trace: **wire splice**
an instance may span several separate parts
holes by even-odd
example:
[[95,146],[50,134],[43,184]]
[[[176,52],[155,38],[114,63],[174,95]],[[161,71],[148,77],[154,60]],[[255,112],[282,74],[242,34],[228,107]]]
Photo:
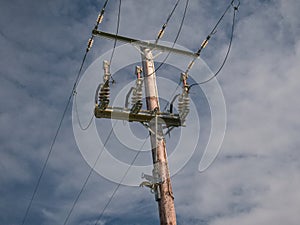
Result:
[[[235,11],[237,11],[241,1],[237,0],[239,2],[235,5],[234,3],[236,0],[232,0],[230,4],[229,4],[220,18],[215,25],[210,33],[206,38],[201,44],[199,48],[196,53],[196,54],[199,58],[202,51],[207,45],[212,36],[216,33],[216,30],[219,25],[230,8],[231,7],[233,7],[235,13]],[[194,63],[197,58],[195,57],[189,64],[185,72],[186,73],[188,73],[194,64]]]
[[[183,15],[179,28],[179,29],[176,36],[171,48],[175,48],[174,47],[178,39],[182,29],[183,25],[186,15],[189,3],[189,0],[186,0],[186,2]],[[146,76],[150,76],[157,72],[164,64],[167,60],[171,53],[171,51],[169,51],[167,55],[164,59],[155,70],[154,72]]]
[[88,41],[88,43],[86,51],[90,51],[90,50],[92,46],[94,41],[92,36]]
[[180,0],[177,0],[177,1],[174,6],[168,17],[166,21],[163,25],[161,29],[158,33],[157,37],[155,41],[155,44],[157,44],[159,40],[160,39],[161,39],[164,34],[164,32],[174,12],[178,5]]
[[160,39],[161,39],[164,34],[164,30],[166,26],[165,23],[163,27],[161,30],[160,30],[157,36],[156,41],[156,45],[158,41]]
[[[232,7],[234,8],[232,23],[231,34],[231,35],[227,52],[226,53],[225,57],[221,65],[215,74],[206,80],[198,83],[194,83],[189,86],[189,89],[196,85],[199,85],[204,84],[210,81],[216,77],[220,73],[224,66],[227,60],[231,49],[233,38],[235,25],[236,11],[238,10],[239,2],[238,0],[238,4]],[[233,0],[232,2],[234,2]]]
[[211,37],[211,35],[208,35],[206,39],[202,42],[201,46],[197,52],[198,55],[200,55],[201,50],[204,49],[207,45]]
[[103,6],[99,14],[98,15],[94,29],[95,29],[97,30],[100,23],[102,23],[105,11],[105,9],[109,0],[106,0],[106,1]]
[[103,15],[104,11],[102,14],[102,10],[101,12],[98,16],[97,21],[96,19],[96,23],[98,26],[101,22],[102,24],[103,19]]

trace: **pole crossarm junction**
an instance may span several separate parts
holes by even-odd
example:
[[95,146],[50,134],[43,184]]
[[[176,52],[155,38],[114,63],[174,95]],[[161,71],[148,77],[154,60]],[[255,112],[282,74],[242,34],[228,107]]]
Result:
[[113,34],[101,31],[94,29],[92,32],[93,35],[96,36],[105,38],[110,39],[117,40],[121,42],[127,43],[140,47],[148,48],[152,50],[159,50],[163,52],[168,52],[186,56],[194,58],[198,58],[199,57],[196,53],[180,49],[176,48],[169,47],[162,45],[157,44],[146,41],[139,40],[123,36]]

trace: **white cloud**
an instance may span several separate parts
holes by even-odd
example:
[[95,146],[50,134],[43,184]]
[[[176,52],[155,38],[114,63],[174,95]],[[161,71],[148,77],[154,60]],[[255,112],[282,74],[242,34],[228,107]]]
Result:
[[[203,174],[197,173],[197,165],[201,152],[197,152],[192,160],[178,175],[173,178],[175,199],[178,216],[183,225],[187,221],[195,221],[199,224],[282,224],[297,225],[299,220],[299,158],[298,149],[300,144],[298,136],[300,128],[298,96],[300,82],[299,75],[300,42],[298,38],[300,30],[298,16],[299,0],[261,1],[241,1],[232,50],[228,61],[219,77],[226,98],[228,117],[228,126],[221,154],[212,167]],[[47,3],[12,1],[3,5],[0,15],[1,77],[0,100],[1,146],[0,167],[3,172],[0,177],[2,185],[0,191],[2,197],[0,223],[13,224],[21,220],[47,152],[72,83],[93,24],[103,1],[82,5],[81,1],[52,1]],[[65,217],[89,170],[76,147],[72,132],[69,113],[68,113],[40,188],[29,217],[36,220],[36,224],[50,224],[54,221],[61,222]],[[154,39],[174,1],[128,1],[122,1],[122,9],[120,34],[145,39]],[[185,25],[178,43],[195,50],[206,36],[225,8],[225,3],[191,1]],[[155,202],[147,190],[122,187],[107,212],[105,220],[109,221],[122,215],[130,221],[144,222],[143,217],[157,221]],[[107,201],[115,185],[98,176],[93,175],[80,199],[71,219],[72,223],[91,224]],[[231,18],[228,14],[204,52],[203,57],[213,69],[218,68],[227,47]],[[109,3],[102,26],[104,30],[114,32],[116,24],[117,3],[113,1]],[[177,31],[182,14],[185,0],[181,2],[170,23],[163,40],[172,41]],[[112,47],[111,41],[96,39],[88,63]],[[10,212],[17,206],[17,215]]]

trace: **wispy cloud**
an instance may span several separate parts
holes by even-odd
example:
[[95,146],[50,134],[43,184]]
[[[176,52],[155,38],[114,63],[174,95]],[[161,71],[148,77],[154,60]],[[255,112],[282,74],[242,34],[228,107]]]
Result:
[[[173,178],[176,209],[180,224],[284,224],[295,225],[299,223],[299,153],[300,108],[298,99],[300,82],[299,76],[300,42],[298,38],[300,31],[298,11],[300,4],[298,0],[250,1],[242,1],[237,17],[237,23],[232,50],[227,64],[218,78],[224,93],[227,107],[228,124],[221,154],[213,165],[204,173],[197,172],[202,147],[198,145],[198,150],[184,169]],[[96,17],[104,1],[56,1],[44,2],[16,0],[2,3],[0,17],[0,75],[0,97],[1,148],[0,157],[1,181],[0,224],[20,224],[47,153],[74,78]],[[69,110],[28,218],[28,224],[62,224],[90,168],[85,162],[77,148],[72,131],[71,114]],[[149,40],[155,37],[175,1],[138,1],[128,0],[122,2],[120,34]],[[148,190],[122,186],[104,216],[103,224],[153,224],[158,222],[156,203]],[[196,50],[226,7],[228,3],[191,1],[183,31],[177,43]],[[93,224],[116,185],[93,173],[86,189],[80,199],[70,220],[70,224]],[[229,39],[230,22],[232,18],[229,13],[203,53],[203,58],[213,70],[217,69],[225,54]],[[110,1],[101,29],[111,32],[115,32],[117,7],[115,1]],[[172,42],[176,33],[183,13],[184,2],[182,0],[167,29],[164,40]],[[112,41],[97,39],[89,57],[87,65],[112,47]],[[116,139],[112,139],[111,146],[119,146]],[[116,156],[121,155],[122,151],[116,151]]]

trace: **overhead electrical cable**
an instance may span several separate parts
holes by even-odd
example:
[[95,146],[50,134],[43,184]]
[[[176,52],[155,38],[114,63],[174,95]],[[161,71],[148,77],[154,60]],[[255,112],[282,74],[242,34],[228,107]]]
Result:
[[72,98],[75,92],[78,81],[84,64],[88,51],[87,49],[84,56],[79,70],[76,78],[71,92],[69,96],[62,115],[58,125],[58,127],[56,131],[49,150],[47,155],[37,182],[34,189],[32,196],[28,205],[24,216],[22,221],[22,225],[24,225],[26,221],[29,211],[31,207],[37,191],[41,181],[42,177],[43,176],[47,165],[55,143],[62,125],[63,119],[64,121],[65,116],[70,104]]
[[[200,85],[206,83],[210,81],[218,75],[222,69],[226,62],[231,48],[233,38],[233,34],[235,25],[235,21],[236,11],[237,11],[240,4],[240,0],[235,6],[234,4],[235,0],[232,0],[225,10],[222,15],[217,22],[213,28],[210,33],[207,37],[202,43],[200,47],[196,53],[199,57],[201,52],[204,48],[205,48],[212,35],[214,35],[216,32],[217,28],[230,8],[233,7],[234,9],[233,21],[232,24],[231,35],[228,49],[224,60],[217,72],[210,78],[202,82],[198,83],[194,83],[188,87],[190,88],[196,85]],[[193,59],[189,65],[185,73],[188,74],[189,71],[193,65],[195,61],[198,57],[197,57]],[[181,82],[181,80],[171,96],[171,99],[173,99],[173,97],[179,86]],[[170,101],[168,101],[164,108],[165,111],[168,106]]]
[[217,77],[219,73],[220,73],[224,66],[227,60],[231,49],[234,33],[235,26],[236,12],[238,10],[238,6],[234,6],[234,9],[232,23],[231,30],[230,39],[227,52],[226,53],[225,57],[221,65],[218,70],[214,73],[215,74],[206,80],[201,82],[191,84],[189,87],[189,89],[196,85],[199,85],[204,84],[210,81],[216,77]]
[[[121,0],[119,0],[118,12],[117,21],[117,26],[116,31],[115,38],[113,46],[113,48],[109,63],[111,66],[113,58],[115,52],[117,41],[117,36],[119,32],[120,23],[121,11]],[[112,74],[111,76],[112,81],[114,84],[115,80],[113,78]]]
[[[90,126],[94,118],[94,113],[91,117],[86,127],[83,127],[83,126],[80,120],[78,110],[77,104],[77,100],[76,95],[74,101],[75,107],[75,111],[78,123],[81,130],[87,130]],[[117,25],[116,32],[115,36],[118,37],[117,36],[119,32],[120,21],[121,9],[121,0],[119,0],[118,12],[117,17]],[[117,41],[117,38],[114,39],[113,49],[110,58],[109,64],[110,64],[111,66],[114,55]],[[102,22],[104,10],[103,11],[102,9],[98,17],[96,25],[94,29],[97,29],[98,27],[98,22]],[[114,81],[112,74],[110,77],[112,79],[112,83],[115,83],[115,79]],[[104,9],[106,7],[108,0],[107,0],[104,5]],[[91,37],[94,38],[94,36]]]
[[91,176],[102,154],[105,148],[105,147],[109,140],[113,132],[113,130],[117,122],[115,122],[112,127],[102,147],[102,148],[98,154],[96,159],[88,174],[88,175],[85,180],[79,192],[76,197],[75,201],[74,201],[70,210],[65,220],[63,225],[66,225],[77,203],[87,184],[89,179]]
[[74,97],[74,105],[76,116],[78,123],[79,126],[82,131],[84,131],[88,129],[92,123],[95,116],[94,117],[94,112],[91,117],[92,118],[90,118],[88,123],[86,127],[83,126],[81,121],[79,117],[79,115],[77,103],[77,94],[75,94]]
[[[101,156],[104,149],[108,141],[112,134],[114,126],[116,125],[116,122],[115,122],[106,140],[105,141],[101,151],[100,151],[94,164],[84,182],[78,194],[75,199],[73,204],[64,222],[64,225],[66,225],[77,203],[86,186],[91,175],[98,161]],[[121,0],[119,0],[118,15],[117,23],[117,27],[116,36],[117,36],[119,29],[120,20],[121,6]],[[115,39],[114,46],[110,59],[110,63],[111,63],[114,55],[114,51],[116,46],[116,43],[117,39]],[[86,128],[83,128],[79,120],[79,116],[78,118],[79,124],[82,130],[86,130],[90,125],[94,116],[94,114],[88,125]],[[75,109],[77,110],[77,106],[76,102]],[[78,115],[78,111],[77,111],[76,110],[77,117]]]
[[155,44],[157,44],[159,40],[163,35],[166,28],[174,12],[177,7],[179,2],[181,1],[179,0],[177,0],[177,1],[174,6],[166,21],[163,25],[157,36],[156,41],[155,39]]
[[[176,87],[171,95],[171,98],[169,99],[173,99],[173,98],[177,90],[181,83],[181,79],[178,84],[177,82],[177,84]],[[163,109],[163,111],[165,111],[169,105],[170,103],[170,101],[168,101]]]
[[104,214],[106,210],[112,201],[115,195],[120,187],[122,183],[126,177],[130,169],[140,153],[146,142],[149,135],[145,138],[145,139],[143,143],[138,151],[134,157],[131,163],[125,172],[119,183],[117,185],[109,199],[102,210],[101,213],[97,219],[95,224],[93,225],[97,225],[99,221],[100,221]]
[[187,74],[194,64],[196,59],[199,57],[200,57],[202,51],[207,45],[212,36],[216,33],[217,28],[230,8],[233,7],[235,12],[237,9],[238,11],[239,4],[240,6],[240,1],[238,0],[238,4],[236,5],[234,5],[234,2],[237,0],[232,0],[225,10],[224,12],[215,25],[210,33],[206,38],[201,44],[201,45],[197,51],[196,53],[197,57],[194,58],[189,64],[185,72]]
[[[73,85],[71,92],[69,96],[63,112],[57,128],[53,139],[50,146],[46,159],[43,164],[41,172],[39,176],[32,195],[29,202],[22,220],[22,225],[24,225],[28,216],[30,210],[34,199],[38,190],[40,183],[45,171],[46,167],[48,163],[55,144],[64,119],[67,111],[71,102],[73,95],[76,94],[76,88],[86,59],[87,55],[91,48],[93,43],[93,36],[89,39],[88,44],[83,58],[78,72]],[[106,0],[106,1],[100,13],[96,24],[95,27],[98,27],[102,20],[108,0]]]
[[[163,25],[160,31],[159,32],[157,37],[155,41],[155,44],[157,44],[159,40],[163,35],[166,28],[169,22],[169,21],[171,18],[180,1],[181,0],[177,0],[177,1],[174,6],[166,21]],[[175,95],[174,94],[177,90],[180,84],[181,83],[179,83],[176,88],[174,92],[171,96]],[[184,16],[185,18],[186,9],[185,9],[183,18],[182,23],[183,25]],[[164,108],[163,111],[165,111],[168,106],[168,103],[167,103]],[[170,55],[167,55],[168,56],[164,59],[164,63],[167,59],[167,57]],[[181,31],[181,25],[179,31],[178,33],[182,32]],[[178,36],[176,37],[175,42],[176,44]],[[187,6],[188,2],[187,2],[186,7],[187,9]],[[159,68],[154,71],[156,72]],[[179,34],[176,35],[179,36]],[[172,49],[174,46],[173,44],[173,46]],[[170,54],[170,52],[168,53]]]
[[[188,8],[189,0],[186,0],[185,8],[184,11],[180,26],[174,41],[171,47],[173,49],[178,39],[182,29],[186,15],[187,10]],[[158,71],[162,66],[163,65],[164,65],[171,53],[171,51],[169,51],[167,55],[155,70],[154,72],[146,76],[147,77],[152,75]]]

